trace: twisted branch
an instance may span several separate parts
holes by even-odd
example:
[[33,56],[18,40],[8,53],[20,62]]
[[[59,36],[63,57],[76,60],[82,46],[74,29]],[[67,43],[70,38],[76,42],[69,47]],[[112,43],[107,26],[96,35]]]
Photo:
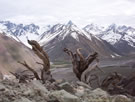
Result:
[[36,79],[39,80],[40,80],[40,78],[37,72],[28,65],[25,61],[23,62],[18,61],[18,63],[22,64],[24,66],[33,73]]

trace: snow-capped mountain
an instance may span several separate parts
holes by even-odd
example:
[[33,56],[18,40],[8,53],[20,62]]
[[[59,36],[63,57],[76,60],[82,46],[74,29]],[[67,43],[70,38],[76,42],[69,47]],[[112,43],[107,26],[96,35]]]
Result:
[[[102,27],[95,24],[90,24],[86,26],[82,29],[78,28],[72,21],[70,21],[66,24],[60,24],[60,23],[53,26],[49,25],[42,27],[38,25],[32,24],[25,25],[23,24],[16,24],[9,21],[0,21],[0,33],[2,33],[18,41],[23,43],[27,46],[29,46],[28,42],[27,44],[27,39],[33,40],[37,40],[42,45],[46,48],[51,49],[55,49],[54,52],[57,48],[56,47],[60,45],[63,46],[69,47],[75,45],[75,48],[72,47],[72,49],[74,49],[80,47],[84,48],[85,49],[89,49],[89,51],[90,51],[94,50],[99,52],[101,55],[108,56],[114,56],[120,54],[127,54],[134,53],[135,49],[135,28],[128,26],[122,25],[124,26],[119,26],[115,24],[113,24],[105,28],[106,27]],[[92,49],[87,48],[85,48],[89,46]],[[59,49],[62,50],[62,47]],[[51,51],[53,50],[49,50],[49,52]],[[62,45],[60,44],[63,43]]]
[[113,46],[112,46],[108,43],[97,37],[84,31],[85,30],[80,29],[71,21],[70,21],[66,24],[57,24],[55,25],[39,37],[39,41],[44,48],[48,53],[51,59],[56,60],[60,60],[64,58],[66,59],[67,57],[65,53],[63,51],[64,47],[69,48],[73,51],[74,51],[78,48],[82,48],[83,49],[82,52],[85,56],[89,54],[91,52],[96,51],[103,57],[113,57],[118,55],[118,53]]
[[70,21],[66,24],[57,24],[55,25],[39,37],[39,41],[41,44],[45,44],[50,41],[56,37],[60,36],[59,37],[59,40],[64,40],[67,35],[70,35],[71,36],[78,41],[79,41],[78,36],[78,34],[87,36],[90,40],[91,39],[90,35],[87,34],[87,33],[80,29],[74,24],[72,23],[74,22]]
[[87,32],[92,34],[97,35],[101,34],[105,29],[105,27],[102,27],[92,23],[93,24],[90,24],[84,27],[83,30]]
[[[99,31],[98,29],[94,31],[97,32],[94,34],[98,37],[99,37],[104,40],[108,42],[116,48],[116,49],[125,54],[133,53],[135,50],[135,28],[128,26],[122,25],[124,26],[119,26],[115,24],[113,24],[109,26],[104,30],[100,32]],[[89,28],[85,29],[84,27],[85,31],[92,33],[90,32],[92,31],[87,29]]]
[[33,24],[26,25],[22,24],[16,24],[9,21],[0,21],[0,32],[4,32],[6,35],[11,37],[18,41],[20,41],[26,45],[28,46],[27,42],[27,38],[28,39],[36,40],[39,36],[41,34],[51,26],[46,26],[41,28],[40,26]]

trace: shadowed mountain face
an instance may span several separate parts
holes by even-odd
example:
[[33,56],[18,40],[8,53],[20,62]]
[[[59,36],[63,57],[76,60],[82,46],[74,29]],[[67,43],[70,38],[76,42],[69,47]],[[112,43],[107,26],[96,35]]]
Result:
[[25,67],[23,67],[23,66],[17,63],[17,61],[23,61],[25,60],[30,65],[34,68],[36,68],[35,61],[38,61],[39,60],[33,52],[28,48],[22,44],[18,42],[13,39],[8,37],[3,34],[0,34],[0,69],[2,72],[2,73],[6,74],[10,71],[14,71],[19,70]]
[[43,45],[44,49],[48,52],[49,55],[51,60],[64,60],[68,58],[69,58],[63,51],[64,48],[68,48],[74,51],[78,48],[82,48],[82,52],[84,56],[86,56],[90,53],[94,52],[94,51],[98,52],[101,57],[104,58],[109,58],[114,57],[119,55],[121,53],[118,53],[114,47],[108,43],[103,40],[100,39],[95,36],[80,29],[70,21],[67,25],[58,24],[54,26],[49,30],[43,34],[41,35],[40,40],[39,42]]

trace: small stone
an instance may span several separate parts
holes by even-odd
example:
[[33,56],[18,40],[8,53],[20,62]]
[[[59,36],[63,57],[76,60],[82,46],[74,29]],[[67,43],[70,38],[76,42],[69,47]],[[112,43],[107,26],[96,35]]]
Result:
[[0,82],[0,91],[5,91],[6,87],[2,84]]

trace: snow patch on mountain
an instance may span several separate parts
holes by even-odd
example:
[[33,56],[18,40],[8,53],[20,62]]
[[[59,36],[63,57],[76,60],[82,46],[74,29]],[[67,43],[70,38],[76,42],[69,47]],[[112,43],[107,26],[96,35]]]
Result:
[[71,33],[71,36],[78,41],[79,41],[78,34],[74,32],[75,33]]
[[122,36],[119,34],[112,32],[108,32],[110,33],[107,33],[103,36],[102,37],[103,40],[105,40],[113,45],[118,42],[121,38]]
[[123,38],[123,40],[126,40],[130,46],[134,47],[135,49],[135,38],[131,37],[132,36],[125,35]]
[[105,27],[102,27],[92,23],[93,24],[90,24],[84,27],[83,30],[90,33],[94,35],[98,35],[102,33],[105,29]]
[[120,42],[122,40],[126,41],[130,46],[135,47],[134,42],[135,44],[135,29],[131,27],[123,26],[112,25],[108,27],[108,28],[102,37],[102,39],[103,39],[109,42],[113,45]]

